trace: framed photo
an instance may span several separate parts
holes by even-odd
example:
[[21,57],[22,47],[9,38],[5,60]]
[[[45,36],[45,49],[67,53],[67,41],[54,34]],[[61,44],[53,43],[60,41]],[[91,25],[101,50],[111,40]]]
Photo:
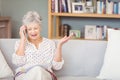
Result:
[[89,6],[88,8],[86,5],[85,9],[85,13],[94,13],[94,11],[93,7]]
[[73,2],[72,5],[72,13],[84,13],[85,5],[85,3],[79,2]]
[[97,35],[96,30],[96,25],[86,25],[85,28],[85,39],[96,39],[96,33]]
[[73,34],[73,37],[71,38],[80,38],[81,37],[81,33],[80,30],[70,30],[69,34]]

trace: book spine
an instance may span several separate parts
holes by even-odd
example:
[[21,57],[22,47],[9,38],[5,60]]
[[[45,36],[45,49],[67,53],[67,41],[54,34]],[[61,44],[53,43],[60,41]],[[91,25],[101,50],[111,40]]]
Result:
[[114,2],[113,5],[113,14],[118,14],[117,11],[117,2]]
[[72,12],[71,7],[71,0],[67,0],[68,6],[68,12],[71,13]]
[[108,1],[107,10],[107,14],[113,14],[113,2],[111,0],[109,3]]
[[64,24],[61,26],[60,35],[61,37],[68,36],[69,36],[69,34],[70,26],[68,24]]
[[102,27],[100,26],[96,26],[96,39],[102,39]]
[[108,26],[106,25],[105,24],[103,28],[104,36],[103,34],[103,39],[106,39],[107,37],[107,30]]
[[118,14],[120,14],[120,2],[118,2]]
[[60,13],[63,12],[62,1],[63,0],[59,0],[59,11]]
[[98,14],[102,14],[103,12],[103,2],[101,1],[97,1],[97,12]]
[[106,14],[106,0],[103,0],[103,14]]
[[67,0],[65,0],[66,10],[67,13],[68,11],[68,4]]
[[58,0],[55,0],[55,13],[58,13]]
[[52,0],[51,9],[52,12],[55,12],[55,0]]
[[65,1],[66,0],[62,0],[63,10],[63,12],[67,12],[67,7]]

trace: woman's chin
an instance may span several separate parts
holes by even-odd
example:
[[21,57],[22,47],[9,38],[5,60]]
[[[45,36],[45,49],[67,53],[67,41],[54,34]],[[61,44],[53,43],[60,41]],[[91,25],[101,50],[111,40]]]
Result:
[[33,37],[30,37],[30,39],[35,40],[37,39],[36,35],[35,37],[31,36]]

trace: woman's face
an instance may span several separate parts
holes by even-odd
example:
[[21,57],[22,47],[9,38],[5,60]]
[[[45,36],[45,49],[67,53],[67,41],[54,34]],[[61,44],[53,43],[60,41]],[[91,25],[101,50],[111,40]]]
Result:
[[27,27],[27,33],[29,38],[35,40],[39,38],[40,36],[40,32],[41,28],[40,30],[40,25],[36,23],[33,22],[33,23],[28,24]]

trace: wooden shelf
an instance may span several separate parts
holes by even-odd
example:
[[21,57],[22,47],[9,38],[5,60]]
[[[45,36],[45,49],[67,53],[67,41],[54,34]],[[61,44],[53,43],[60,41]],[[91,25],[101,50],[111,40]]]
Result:
[[[52,5],[50,4],[52,4],[52,0],[48,0],[48,38],[55,39],[62,39],[60,38],[59,37],[60,32],[59,34],[60,29],[59,31],[60,28],[61,22],[62,24],[61,17],[66,17],[81,18],[94,18],[109,19],[120,19],[120,14],[104,14],[90,13],[53,13],[51,7],[52,9]],[[81,39],[77,39],[80,40],[89,40],[87,39],[79,38]],[[99,40],[102,41],[107,41],[105,40]],[[98,42],[98,39],[97,40]]]
[[10,17],[4,17],[0,16],[0,21],[6,21],[10,20]]
[[4,17],[0,16],[0,39],[3,38],[11,38],[11,21],[10,17]]
[[120,15],[116,14],[98,14],[88,13],[90,14],[86,13],[51,13],[52,16],[57,16],[61,17],[59,16],[63,17],[61,16],[66,17],[87,17],[100,18],[120,18]]
[[[91,39],[79,38],[71,38],[71,40],[87,40],[100,41],[107,41],[107,39]],[[51,38],[54,39],[61,39],[63,37],[53,37],[55,38]]]

